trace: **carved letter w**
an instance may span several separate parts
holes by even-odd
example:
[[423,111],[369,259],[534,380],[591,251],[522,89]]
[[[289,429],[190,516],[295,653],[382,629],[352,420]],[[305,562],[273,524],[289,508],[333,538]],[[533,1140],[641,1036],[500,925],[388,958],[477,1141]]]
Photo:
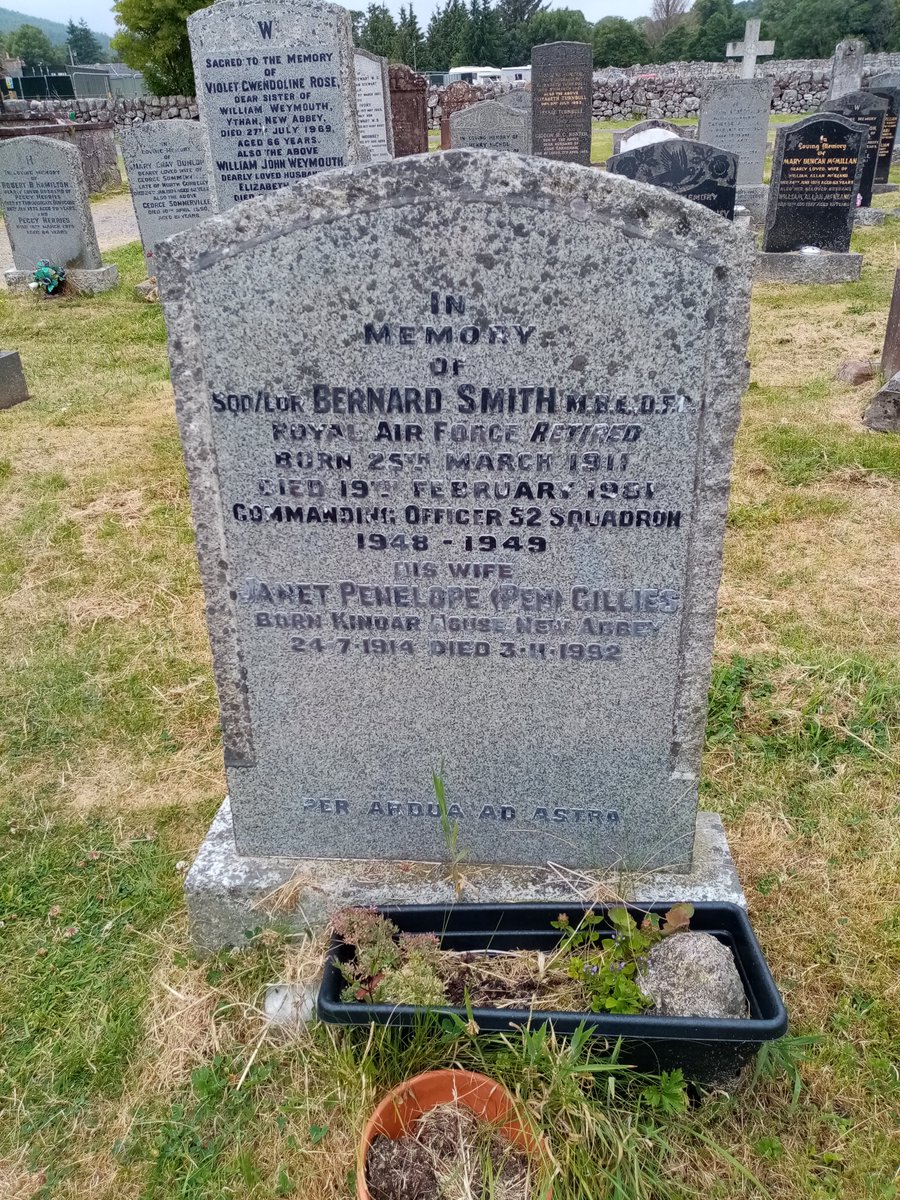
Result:
[[258,21],[258,25],[262,38],[267,39],[271,39],[272,35],[273,22],[271,21]]

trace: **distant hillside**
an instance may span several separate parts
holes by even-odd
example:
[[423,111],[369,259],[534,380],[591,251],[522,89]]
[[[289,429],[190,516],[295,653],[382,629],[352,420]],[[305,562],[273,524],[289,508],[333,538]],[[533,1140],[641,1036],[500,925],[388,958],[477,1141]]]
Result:
[[[4,8],[0,8],[0,34],[6,34],[18,28],[24,24],[30,24],[42,30],[54,44],[65,45],[67,33],[67,24],[28,15],[17,11]],[[110,36],[97,31],[93,31],[102,49],[107,50],[109,46]],[[76,22],[80,19],[77,10],[77,4],[72,5],[73,18]]]

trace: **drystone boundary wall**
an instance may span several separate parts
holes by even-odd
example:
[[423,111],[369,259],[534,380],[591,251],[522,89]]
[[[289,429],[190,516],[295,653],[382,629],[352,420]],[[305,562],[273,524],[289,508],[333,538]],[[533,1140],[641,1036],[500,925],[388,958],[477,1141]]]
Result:
[[[738,61],[723,63],[679,63],[639,65],[626,69],[610,69],[594,72],[592,107],[596,119],[692,118],[698,115],[702,85],[707,78],[740,75]],[[54,116],[65,121],[73,110],[79,121],[98,124],[135,125],[149,120],[197,118],[198,110],[194,97],[177,96],[128,99],[93,99],[70,101],[7,102],[8,116],[20,120],[27,112],[32,118]],[[831,71],[831,59],[759,61],[757,72],[773,80],[773,112],[787,114],[815,111],[826,101]],[[900,69],[900,52],[866,55],[863,85],[878,72]],[[444,88],[430,87],[428,93],[428,119],[430,128],[439,128]],[[483,87],[485,98],[494,98],[501,88]]]

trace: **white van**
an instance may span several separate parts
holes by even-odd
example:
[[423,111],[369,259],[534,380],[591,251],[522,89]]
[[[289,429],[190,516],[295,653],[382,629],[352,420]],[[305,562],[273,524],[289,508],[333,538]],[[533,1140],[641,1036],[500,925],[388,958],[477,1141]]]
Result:
[[502,81],[502,76],[499,69],[491,67],[462,66],[449,69],[449,83],[464,81],[478,86],[491,85],[500,85]]

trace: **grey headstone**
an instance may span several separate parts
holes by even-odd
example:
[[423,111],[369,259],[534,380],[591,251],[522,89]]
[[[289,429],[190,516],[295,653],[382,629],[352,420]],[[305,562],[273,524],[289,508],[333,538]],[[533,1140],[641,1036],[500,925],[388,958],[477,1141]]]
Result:
[[869,132],[868,128],[841,115],[822,113],[777,129],[772,166],[770,190],[762,248],[765,253],[793,252],[809,246],[836,253],[848,253]]
[[388,59],[360,49],[354,49],[357,113],[360,140],[363,147],[369,151],[369,162],[387,161],[393,157],[393,139],[388,68]]
[[698,137],[702,141],[735,153],[738,157],[737,180],[738,187],[762,185],[773,90],[773,83],[770,77],[744,80],[722,79],[708,79],[702,89]]
[[593,52],[589,44],[562,41],[532,47],[532,138],[533,152],[542,157],[590,165],[591,147]]
[[874,90],[880,88],[900,88],[900,71],[888,71],[877,74],[869,79],[869,89]]
[[23,371],[19,352],[13,351],[0,351],[0,410],[10,408],[30,398]]
[[850,120],[866,126],[868,133],[859,188],[862,206],[870,208],[876,169],[878,165],[884,121],[889,109],[888,100],[869,91],[857,91],[844,94],[823,104],[822,111],[839,113]]
[[21,137],[0,143],[0,201],[16,269],[21,272],[33,272],[39,260],[46,259],[58,267],[94,270],[102,267],[79,151],[75,146],[44,137]]
[[171,238],[160,247],[158,265],[221,710],[225,759],[239,854],[440,861],[447,853],[430,779],[442,762],[458,846],[473,863],[687,866],[691,852],[734,435],[745,385],[751,246],[728,222],[670,193],[534,157],[466,150],[322,175]]
[[837,98],[846,93],[861,89],[864,67],[865,45],[864,41],[855,39],[845,39],[836,45],[832,62],[832,70],[828,96],[832,99]]
[[641,145],[653,143],[642,140],[643,136],[656,131],[669,134],[675,137],[692,137],[695,130],[690,127],[677,126],[673,123],[660,119],[649,119],[635,124],[627,129],[613,131],[612,135],[613,155],[628,149],[637,148]]
[[213,207],[207,172],[204,134],[198,122],[180,119],[147,122],[140,126],[122,127],[120,138],[131,194],[145,255],[151,259],[159,242],[213,214]]
[[292,0],[274,7],[263,0],[218,0],[211,6],[192,13],[187,19],[201,121],[207,133],[214,204],[219,212],[255,195],[275,190],[318,172],[360,162],[350,17],[347,9],[317,0]]
[[869,403],[863,415],[863,423],[872,431],[900,434],[900,374],[895,374],[885,384]]
[[494,100],[486,100],[450,115],[451,144],[453,149],[468,148],[502,150],[523,154],[528,153],[528,123],[524,114]]
[[531,153],[533,148],[532,129],[532,94],[530,88],[516,88],[509,92],[501,94],[497,99],[504,106],[524,116],[526,120],[526,153]]

